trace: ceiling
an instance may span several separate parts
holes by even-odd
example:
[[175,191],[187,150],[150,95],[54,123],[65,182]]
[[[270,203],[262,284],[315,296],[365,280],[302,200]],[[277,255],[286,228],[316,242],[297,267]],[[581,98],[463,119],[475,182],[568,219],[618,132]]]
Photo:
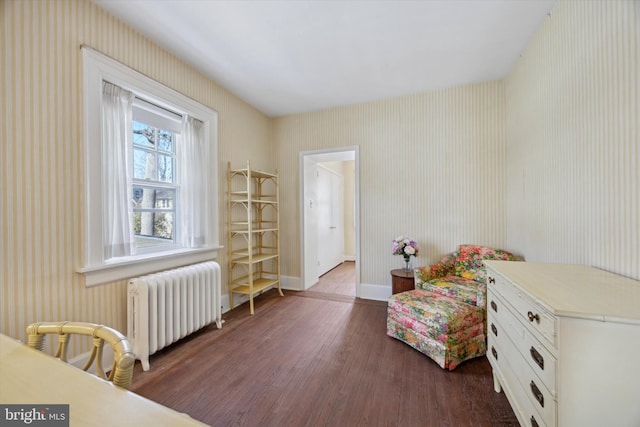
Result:
[[502,79],[507,75],[553,6],[556,0],[199,0],[92,0],[98,5],[158,44],[190,64],[267,115],[271,117],[318,110],[472,83]]

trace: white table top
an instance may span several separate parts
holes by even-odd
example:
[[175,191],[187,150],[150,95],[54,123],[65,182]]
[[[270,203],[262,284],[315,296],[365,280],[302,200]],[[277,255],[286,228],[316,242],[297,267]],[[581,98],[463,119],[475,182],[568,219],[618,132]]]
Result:
[[108,382],[29,347],[10,337],[0,334],[0,404],[69,404],[69,416],[70,426],[85,426],[89,427],[120,426],[150,427],[167,426],[206,426],[186,415],[173,410],[129,391],[119,388]]
[[584,265],[503,261],[484,261],[487,266],[491,267],[507,279],[516,284],[532,298],[544,306],[552,313],[559,316],[573,317],[612,322],[636,324],[640,325],[640,282],[629,278]]

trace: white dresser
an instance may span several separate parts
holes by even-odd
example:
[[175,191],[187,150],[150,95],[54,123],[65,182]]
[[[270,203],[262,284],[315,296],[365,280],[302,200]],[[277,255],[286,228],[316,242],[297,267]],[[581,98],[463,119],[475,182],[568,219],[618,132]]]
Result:
[[485,261],[488,279],[487,318],[488,349],[487,356],[492,366],[496,392],[504,391],[521,425],[554,427],[591,426],[640,427],[640,282],[597,269],[581,265],[496,261]]

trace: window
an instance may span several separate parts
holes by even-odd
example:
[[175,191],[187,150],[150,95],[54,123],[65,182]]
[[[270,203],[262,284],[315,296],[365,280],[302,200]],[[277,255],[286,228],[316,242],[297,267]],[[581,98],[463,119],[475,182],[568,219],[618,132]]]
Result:
[[85,102],[86,197],[85,261],[79,272],[85,275],[87,287],[213,258],[219,248],[217,229],[216,136],[217,114],[208,108],[90,49],[83,47]]
[[176,121],[156,115],[147,108],[152,106],[141,100],[135,99],[133,109],[132,143],[131,154],[133,160],[131,221],[133,225],[134,243],[137,253],[148,253],[173,247],[179,242],[176,237],[176,221],[179,201],[177,196],[179,189],[175,171],[186,166],[176,162],[176,144],[178,143],[180,116],[176,113]]

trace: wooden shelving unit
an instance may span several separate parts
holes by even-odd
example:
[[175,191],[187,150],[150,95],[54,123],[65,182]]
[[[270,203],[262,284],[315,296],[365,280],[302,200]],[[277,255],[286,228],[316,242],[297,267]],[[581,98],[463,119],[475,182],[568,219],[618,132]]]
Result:
[[234,294],[243,294],[249,297],[251,315],[254,314],[254,296],[267,289],[277,287],[279,294],[283,295],[280,283],[280,263],[279,198],[278,173],[274,174],[251,169],[249,160],[245,169],[232,169],[229,161],[227,173],[228,191],[228,280],[230,305],[234,309]]

